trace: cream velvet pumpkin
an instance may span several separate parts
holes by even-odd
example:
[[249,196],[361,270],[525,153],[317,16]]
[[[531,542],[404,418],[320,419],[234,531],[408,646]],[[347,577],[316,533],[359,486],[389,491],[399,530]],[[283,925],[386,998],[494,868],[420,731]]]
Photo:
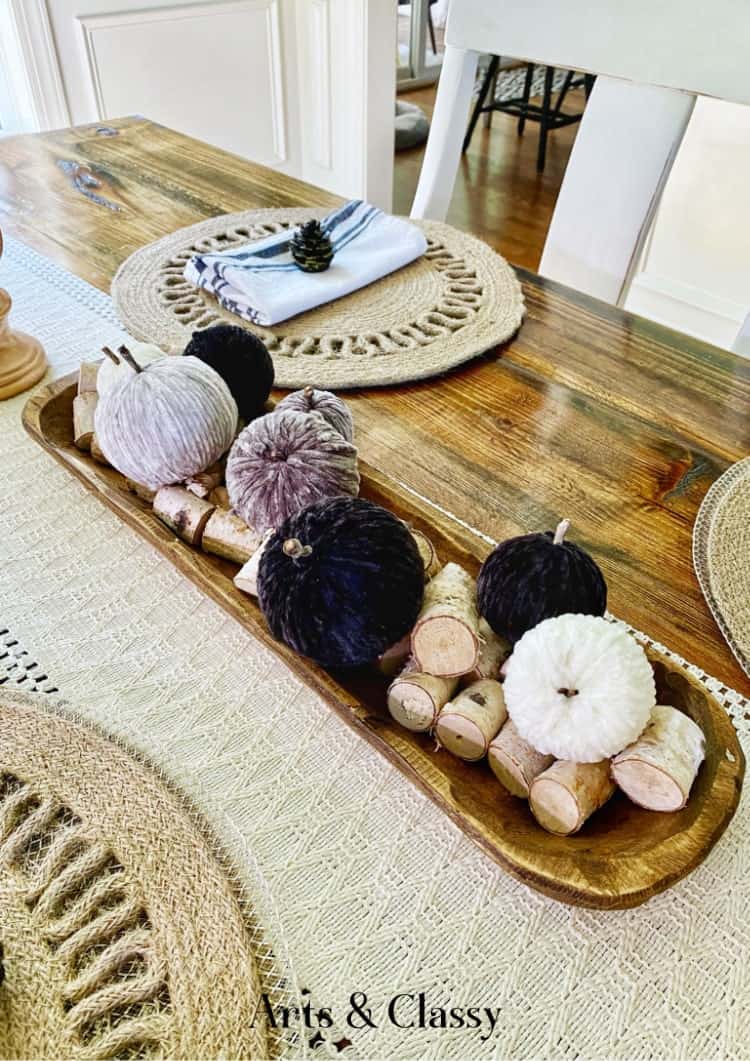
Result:
[[[116,363],[107,356],[101,363],[98,370],[96,387],[100,398],[106,395],[109,391],[123,383],[130,381],[133,374],[133,370],[124,359]],[[137,364],[143,367],[166,356],[165,352],[157,346],[150,344],[132,342],[128,347]]]
[[232,443],[237,429],[238,413],[236,404],[226,384],[214,370],[195,357],[164,357],[137,371],[131,368],[131,376],[100,398],[95,415],[95,430],[98,442],[108,462],[125,476],[153,489],[184,480],[202,471],[222,456]]
[[573,762],[596,762],[615,755],[638,737],[647,724],[656,701],[655,685],[652,669],[643,649],[625,629],[602,618],[588,615],[567,614],[543,621],[520,638],[508,662],[503,689],[508,713],[521,737],[542,753]]

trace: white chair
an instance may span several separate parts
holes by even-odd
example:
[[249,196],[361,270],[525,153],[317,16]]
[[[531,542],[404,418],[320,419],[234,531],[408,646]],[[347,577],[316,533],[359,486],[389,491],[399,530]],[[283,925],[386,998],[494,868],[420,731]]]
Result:
[[430,135],[411,215],[443,220],[450,203],[468,116],[479,52],[489,52],[599,75],[584,114],[550,226],[539,272],[611,303],[621,304],[656,206],[693,109],[696,94],[750,104],[750,8],[745,0],[577,0],[453,0],[447,20],[445,54]]

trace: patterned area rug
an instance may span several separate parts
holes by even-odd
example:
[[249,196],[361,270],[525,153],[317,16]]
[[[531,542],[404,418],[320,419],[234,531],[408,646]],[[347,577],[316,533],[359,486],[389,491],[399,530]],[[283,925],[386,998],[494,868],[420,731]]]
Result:
[[[750,1057],[750,1030],[745,1014],[750,1001],[750,812],[745,799],[721,842],[693,875],[638,909],[612,913],[570,908],[547,899],[508,877],[384,759],[350,730],[278,661],[22,434],[19,420],[23,398],[0,405],[0,438],[5,494],[0,516],[0,608],[3,624],[83,713],[146,754],[201,807],[237,867],[257,862],[276,905],[298,978],[340,1023],[335,1029],[311,1029],[335,1054],[345,1039],[342,1056],[382,1060],[435,1058],[717,1059]],[[118,338],[108,299],[13,244],[0,265],[0,279],[16,297],[16,323],[39,335],[59,372]],[[493,1031],[485,1019],[479,1028],[419,1026],[419,993],[430,1007],[491,1007],[498,1017]],[[690,666],[732,714],[746,753],[750,755],[750,702]],[[347,1021],[354,992],[365,993],[373,1025]],[[400,1001],[399,1026],[388,1017],[395,995],[414,996]]]

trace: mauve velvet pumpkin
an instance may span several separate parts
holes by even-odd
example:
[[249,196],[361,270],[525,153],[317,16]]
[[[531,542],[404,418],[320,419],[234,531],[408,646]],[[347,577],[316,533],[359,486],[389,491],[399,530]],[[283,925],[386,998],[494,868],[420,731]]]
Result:
[[258,571],[258,593],[260,606],[274,636],[298,652],[328,668],[351,667],[371,662],[411,630],[420,612],[424,590],[424,566],[413,538],[404,523],[383,507],[362,499],[340,498],[314,504],[290,517],[270,539],[264,551]]
[[230,451],[226,471],[226,483],[232,508],[251,526],[260,532],[280,526],[287,517],[316,501],[341,495],[357,495],[359,488],[357,450],[318,413],[275,411],[253,421],[240,433]]
[[320,390],[309,386],[291,393],[282,399],[275,407],[275,411],[318,412],[348,441],[352,442],[354,438],[354,426],[351,411],[345,401],[332,392],[325,390]]

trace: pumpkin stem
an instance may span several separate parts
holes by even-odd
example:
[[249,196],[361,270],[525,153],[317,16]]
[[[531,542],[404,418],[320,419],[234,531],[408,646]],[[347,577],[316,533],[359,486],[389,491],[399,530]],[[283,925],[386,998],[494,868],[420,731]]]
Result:
[[308,385],[303,389],[303,394],[304,398],[308,400],[308,401],[312,399],[314,392],[314,386]]
[[127,365],[130,367],[137,373],[143,372],[143,368],[138,364],[130,351],[125,345],[121,345],[118,349],[118,352]]
[[120,360],[114,352],[107,346],[103,346],[102,351],[113,363],[119,366],[121,364]]
[[579,690],[564,687],[557,690],[558,693],[563,695],[567,698],[571,698],[578,695]]
[[557,526],[552,543],[557,545],[562,544],[565,537],[570,527],[570,520],[564,518]]
[[292,538],[286,540],[283,544],[282,549],[285,555],[293,559],[297,559],[305,556],[309,556],[313,551],[311,546],[302,544],[297,538]]

